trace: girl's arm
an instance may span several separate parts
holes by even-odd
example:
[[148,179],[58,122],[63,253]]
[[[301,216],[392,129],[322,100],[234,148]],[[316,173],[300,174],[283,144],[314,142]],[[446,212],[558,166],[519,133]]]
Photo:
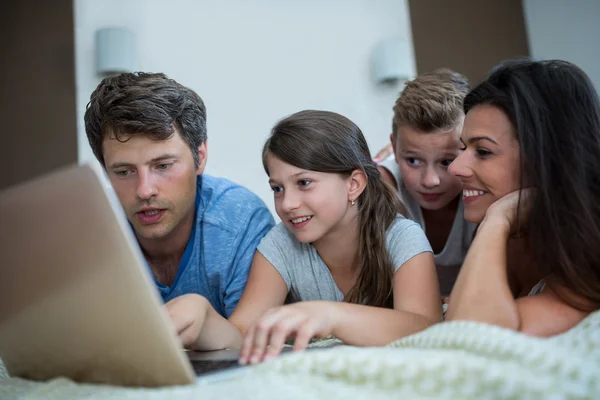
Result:
[[394,309],[388,309],[345,303],[332,303],[331,307],[336,308],[333,330],[332,334],[349,344],[365,346],[379,346],[388,344],[397,339],[422,330],[437,322],[441,322],[442,312],[436,269],[432,253],[427,252],[418,254],[404,263],[394,274],[393,283]]
[[295,335],[294,350],[305,349],[312,337],[326,337],[333,334],[347,344],[365,346],[385,345],[401,337],[420,331],[441,320],[441,310],[440,297],[434,260],[430,251],[414,256],[403,264],[394,275],[393,287],[394,299],[394,310],[339,302],[321,301],[308,301],[285,306],[270,310],[255,324],[249,329],[245,337],[240,359],[241,363],[257,363],[278,355],[282,346],[289,337]]
[[228,320],[218,314],[204,297],[196,294],[183,295],[167,303],[166,307],[175,325],[177,332],[185,347],[190,349],[206,351],[228,348],[239,348],[242,343],[242,336],[250,325],[269,309],[283,304],[287,295],[287,286],[279,273],[265,258],[260,252],[256,251],[252,264],[246,286],[238,304]]

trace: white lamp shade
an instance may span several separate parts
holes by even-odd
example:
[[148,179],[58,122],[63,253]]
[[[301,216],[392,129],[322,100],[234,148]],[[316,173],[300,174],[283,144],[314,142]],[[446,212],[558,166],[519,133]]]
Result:
[[133,33],[125,28],[113,27],[96,30],[96,70],[99,75],[106,75],[117,74],[125,72],[132,72],[136,70],[135,53],[135,42]]
[[399,38],[391,38],[380,42],[373,50],[371,60],[371,70],[374,81],[379,84],[394,83],[409,80],[414,76],[414,66],[411,55],[412,55],[409,42]]

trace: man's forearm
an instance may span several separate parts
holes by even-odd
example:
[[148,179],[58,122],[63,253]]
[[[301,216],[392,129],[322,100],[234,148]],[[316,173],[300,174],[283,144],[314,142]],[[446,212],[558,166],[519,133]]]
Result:
[[205,351],[218,350],[228,348],[240,348],[242,341],[242,335],[239,329],[225,318],[215,311],[206,298],[205,300],[207,303],[206,311],[198,340],[194,344],[192,347],[193,350]]

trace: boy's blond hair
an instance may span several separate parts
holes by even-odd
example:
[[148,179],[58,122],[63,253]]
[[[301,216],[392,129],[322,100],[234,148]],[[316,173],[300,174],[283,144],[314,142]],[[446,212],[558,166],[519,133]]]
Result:
[[450,129],[458,125],[464,116],[463,101],[469,90],[468,79],[463,75],[448,69],[443,68],[422,75],[411,81],[406,82],[405,87],[394,105],[393,130],[393,135],[397,134],[398,127],[406,125],[424,132],[430,132],[440,129]]

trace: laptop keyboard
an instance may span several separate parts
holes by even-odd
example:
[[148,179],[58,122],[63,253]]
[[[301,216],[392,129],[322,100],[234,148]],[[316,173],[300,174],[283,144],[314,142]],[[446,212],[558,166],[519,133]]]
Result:
[[226,369],[241,367],[237,360],[192,360],[191,363],[196,375],[203,375],[208,373],[215,372]]

